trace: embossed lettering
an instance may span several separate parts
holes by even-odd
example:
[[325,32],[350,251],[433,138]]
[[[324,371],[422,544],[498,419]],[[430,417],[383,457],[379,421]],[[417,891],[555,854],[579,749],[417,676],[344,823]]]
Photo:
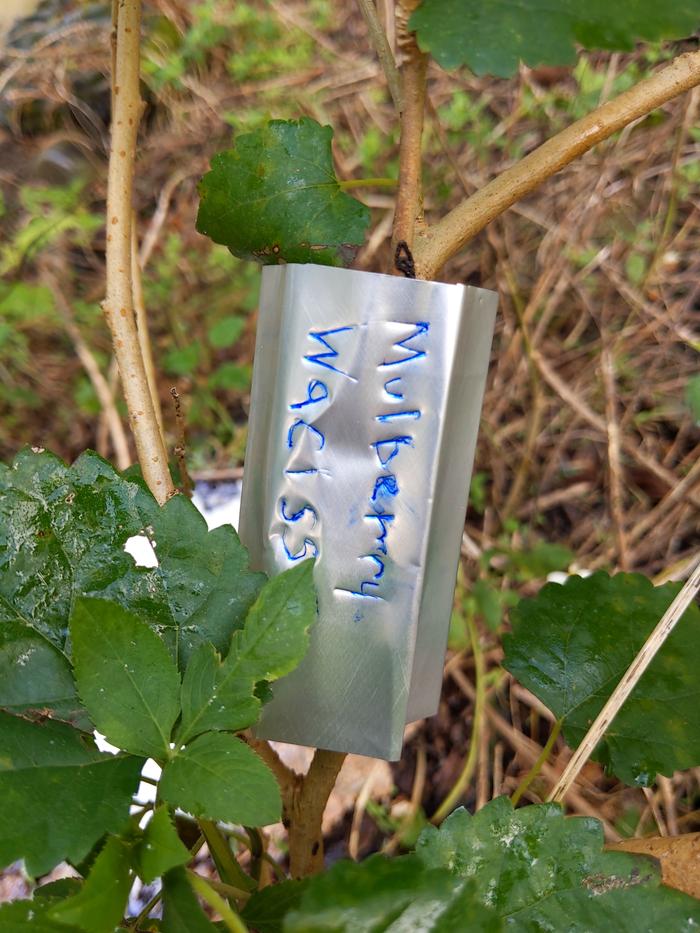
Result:
[[[384,439],[370,444],[375,450],[380,463],[385,468],[390,461],[394,459],[399,453],[401,446],[413,446],[413,438],[410,436],[402,435]],[[386,447],[390,451],[386,454],[381,453]]]
[[325,436],[322,432],[312,425],[301,419],[297,419],[291,427],[289,428],[287,440],[287,446],[291,449],[294,445],[294,434],[297,429],[301,427],[305,428],[309,431],[316,435],[319,440],[319,450],[323,449],[325,442]]
[[304,358],[308,361],[323,367],[329,370],[345,376],[353,381],[358,381],[346,372],[338,368],[328,361],[335,359],[339,356],[338,352],[326,338],[333,335],[353,330],[354,328],[350,326],[345,326],[321,331],[310,331],[308,336],[325,346],[327,352],[314,354],[307,354]]
[[407,362],[427,356],[425,350],[418,350],[408,344],[429,331],[429,322],[416,322],[415,325],[408,325],[416,327],[414,332],[401,340],[394,342],[393,346],[401,349],[407,351],[408,355],[393,361],[385,361],[380,365],[383,367],[388,367],[400,365]]
[[[301,409],[307,406],[324,400],[329,397],[329,391],[327,385],[320,380],[314,379],[309,382],[307,390],[307,397],[304,401],[290,404],[290,408],[296,410]],[[322,394],[317,394],[319,389]]]

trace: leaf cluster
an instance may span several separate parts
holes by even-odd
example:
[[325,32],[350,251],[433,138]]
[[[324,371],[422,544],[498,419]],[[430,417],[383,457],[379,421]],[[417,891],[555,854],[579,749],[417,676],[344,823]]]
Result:
[[[231,526],[209,532],[193,504],[178,495],[160,509],[137,477],[121,476],[96,454],[86,453],[70,468],[46,451],[24,451],[9,468],[0,468],[0,750],[0,866],[22,858],[30,875],[41,876],[65,859],[78,867],[88,858],[89,873],[80,891],[46,913],[47,923],[64,923],[88,931],[112,930],[121,919],[134,874],[149,882],[191,859],[170,821],[169,810],[179,809],[199,819],[255,826],[275,822],[281,817],[280,792],[273,773],[237,733],[256,723],[270,683],[292,670],[303,656],[317,608],[310,561],[270,580],[247,569],[247,555]],[[145,758],[153,758],[162,768],[155,813],[144,831],[130,811]],[[157,567],[138,567],[123,548],[128,539],[139,533],[148,537],[158,556]],[[182,873],[167,880],[176,904],[190,884]],[[96,728],[118,752],[100,752],[92,733]]]

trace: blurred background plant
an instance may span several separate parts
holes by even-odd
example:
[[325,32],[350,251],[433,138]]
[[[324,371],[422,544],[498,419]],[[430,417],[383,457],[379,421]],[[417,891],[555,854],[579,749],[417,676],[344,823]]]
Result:
[[[395,797],[372,803],[357,817],[356,851],[377,848],[377,837],[415,826],[422,805],[430,813],[454,784],[468,747],[473,709],[471,627],[477,626],[498,717],[483,723],[478,779],[468,803],[514,789],[547,737],[549,722],[525,691],[510,693],[497,641],[514,601],[536,591],[550,573],[605,567],[682,577],[697,544],[700,500],[700,339],[696,327],[700,287],[699,169],[696,89],[597,147],[496,221],[445,268],[444,278],[499,290],[500,311],[466,527],[445,694],[440,716],[419,727],[394,773]],[[239,476],[244,456],[259,272],[195,232],[197,185],[212,153],[273,117],[310,116],[335,128],[334,150],[339,178],[397,177],[398,138],[392,105],[356,6],[323,0],[152,0],[145,9],[142,83],[146,103],[138,158],[135,207],[144,291],[171,451],[178,440],[170,388],[178,388],[187,421],[189,466],[196,478]],[[109,422],[96,385],[95,368],[116,398],[118,415],[126,422],[100,306],[104,287],[104,216],[109,115],[109,4],[71,0],[30,3],[0,42],[0,455],[4,461],[25,444],[47,446],[70,460],[87,446],[114,458]],[[431,68],[424,168],[426,212],[442,211],[559,130],[693,43],[651,45],[630,54],[582,54],[575,68],[523,68],[512,81]],[[601,796],[612,784],[592,763],[586,772],[590,793],[572,804],[581,812],[600,811],[611,834],[649,829],[656,807],[637,789]],[[362,189],[360,197],[372,208],[375,226],[357,261],[360,268],[389,272],[393,195]],[[696,778],[683,776],[666,793],[685,829],[694,828],[700,800]],[[379,13],[393,37],[391,0],[378,0]],[[427,789],[424,779],[427,755],[433,780]]]

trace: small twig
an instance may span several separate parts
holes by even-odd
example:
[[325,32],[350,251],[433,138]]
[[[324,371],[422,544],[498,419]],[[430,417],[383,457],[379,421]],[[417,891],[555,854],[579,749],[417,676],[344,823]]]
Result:
[[184,417],[182,411],[180,396],[176,387],[171,387],[170,392],[173,399],[175,412],[176,434],[177,439],[174,451],[180,476],[181,490],[188,498],[192,498],[193,488],[193,483],[188,471],[186,459],[186,430]]
[[563,720],[560,719],[555,722],[548,739],[545,745],[536,760],[511,797],[511,803],[515,807],[525,792],[540,772],[547,761],[560,732]]
[[201,819],[199,825],[217,870],[223,882],[232,886],[243,892],[251,892],[255,887],[255,882],[243,870],[232,852],[228,841],[214,821]]
[[[550,139],[455,208],[436,224],[421,231],[414,247],[418,276],[422,278],[435,278],[442,266],[491,221],[516,202],[596,144],[680,94],[700,84],[700,51],[683,54],[653,76],[608,102]],[[401,236],[411,244],[408,236]]]
[[401,114],[401,90],[399,74],[394,57],[385,32],[378,17],[374,0],[358,0],[359,7],[368,29],[370,43],[377,55],[385,75],[389,89],[397,111]]
[[373,787],[382,766],[378,760],[370,770],[356,798],[351,827],[348,839],[348,854],[350,858],[356,861],[359,857],[361,825],[371,795]]
[[214,888],[209,881],[193,871],[188,869],[187,876],[195,892],[214,910],[218,913],[224,926],[232,933],[247,933],[247,928],[245,924],[229,904]]
[[[517,729],[494,709],[492,705],[486,703],[486,720],[497,733],[503,737],[517,754],[530,762],[534,762],[541,752],[541,747],[535,742]],[[592,805],[573,787],[568,797],[572,808],[584,815],[594,817],[602,822],[606,840],[613,842],[619,841],[621,837],[609,821],[600,815],[599,808]],[[449,673],[465,695],[473,701],[475,700],[475,691],[473,686],[458,667]],[[554,784],[559,775],[553,766],[546,762],[542,765],[541,772],[548,784]],[[502,758],[500,764],[501,775],[495,774],[499,781],[494,780],[494,793],[496,787],[502,790]]]
[[677,811],[672,779],[662,775],[658,775],[658,785],[663,801],[664,809],[666,817],[666,824],[668,831],[668,835],[674,836],[679,834]]
[[417,5],[417,0],[400,0],[397,9],[397,37],[404,59],[401,69],[401,97],[402,101],[400,146],[399,151],[399,183],[394,220],[393,241],[395,245],[402,241],[406,243],[409,250],[413,249],[413,244],[416,222],[422,212],[422,189],[421,180],[422,138],[426,91],[427,58],[418,47],[414,33],[409,31],[408,20]]
[[53,274],[44,267],[42,275],[53,295],[56,307],[74,347],[76,353],[94,389],[105,417],[105,421],[111,440],[118,469],[125,470],[131,463],[132,459],[127,438],[121,418],[115,404],[113,393],[93,354],[81,333],[74,316],[73,311],[62,289]]
[[660,836],[665,837],[669,835],[654,792],[648,787],[643,787],[642,790],[647,802],[650,811],[656,824],[657,829]]
[[695,569],[667,610],[603,707],[575,752],[548,799],[559,803],[564,798],[588,759],[602,738],[605,732],[672,631],[692,601],[700,590],[700,560]]
[[430,820],[436,825],[442,822],[456,806],[471,781],[475,771],[479,746],[479,738],[486,707],[485,669],[485,661],[479,638],[479,634],[472,616],[467,616],[467,623],[475,667],[475,694],[473,715],[469,749],[462,770],[455,783]]
[[601,370],[605,392],[609,474],[609,501],[618,554],[618,564],[621,570],[625,571],[629,570],[629,558],[626,543],[623,504],[623,482],[620,452],[620,432],[617,414],[617,399],[614,364],[611,351],[603,333],[603,346],[601,356]]
[[141,8],[140,0],[121,0],[118,6],[115,66],[113,78],[112,134],[108,174],[106,260],[106,295],[103,306],[120,372],[122,385],[139,459],[145,480],[158,502],[162,504],[175,492],[169,472],[167,456],[154,409],[137,332],[132,287],[132,194],[137,131],[141,113],[141,103],[139,91],[139,59]]
[[132,248],[131,252],[132,262],[132,280],[133,298],[139,344],[145,368],[149,388],[157,421],[163,441],[165,441],[162,410],[158,393],[158,388],[144,297],[142,279],[142,270],[139,258],[138,238],[135,213],[132,211],[131,232]]

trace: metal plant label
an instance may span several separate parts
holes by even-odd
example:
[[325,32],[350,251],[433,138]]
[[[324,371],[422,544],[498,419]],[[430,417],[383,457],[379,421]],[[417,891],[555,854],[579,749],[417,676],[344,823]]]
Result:
[[241,513],[241,538],[250,551],[252,566],[272,574],[313,557],[320,612],[308,654],[298,669],[277,684],[256,733],[270,739],[390,759],[400,756],[405,723],[436,713],[470,478],[497,303],[497,294],[480,289],[314,265],[283,265],[264,268],[254,367],[251,413]]

